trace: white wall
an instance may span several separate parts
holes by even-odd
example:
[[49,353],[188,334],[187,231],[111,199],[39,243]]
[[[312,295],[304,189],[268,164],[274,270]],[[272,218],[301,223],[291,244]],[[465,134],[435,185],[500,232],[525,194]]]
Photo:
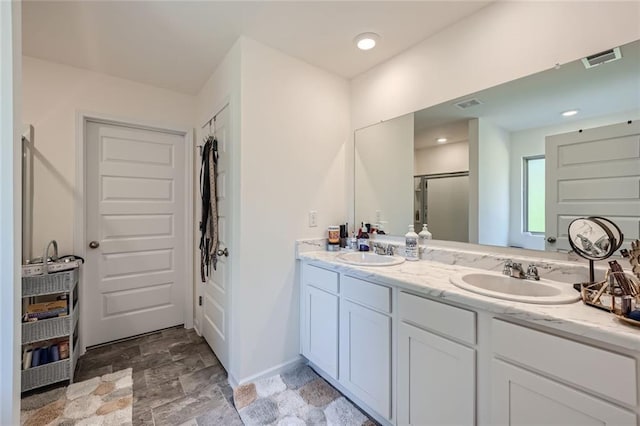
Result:
[[583,120],[573,120],[562,124],[518,131],[510,134],[511,143],[510,150],[510,210],[509,245],[532,249],[545,250],[544,236],[536,236],[523,232],[522,212],[523,202],[523,158],[532,156],[545,154],[545,137],[577,130],[578,129],[586,129],[619,123],[629,120],[640,120],[640,111],[636,110]]
[[407,231],[407,226],[413,222],[414,133],[414,114],[409,114],[367,128],[358,130],[355,136],[355,222],[356,228],[362,222],[374,224],[378,222],[377,210],[386,233],[394,235],[404,235]]
[[21,3],[2,1],[0,5],[0,343],[0,412],[0,424],[5,425],[19,424],[20,414],[20,364],[21,354],[20,311],[21,307],[20,300],[21,293],[20,276],[21,244],[21,176],[20,171],[22,123],[21,114]]
[[525,1],[521,2],[495,2],[386,62],[352,80],[352,120],[354,129],[392,118],[547,69],[558,63],[563,64],[584,56],[640,39],[640,2],[601,1],[597,2],[546,2]]
[[73,252],[73,237],[76,158],[75,154],[77,113],[82,111],[108,115],[127,121],[141,121],[167,127],[192,128],[195,115],[195,97],[97,73],[28,57],[23,57],[23,121],[33,125],[35,129],[34,168],[34,197],[33,238],[34,256],[38,256],[48,240],[57,239],[61,255]]
[[[247,38],[243,38],[241,61],[241,182],[240,236],[237,252],[238,267],[234,271],[234,285],[239,286],[234,293],[234,330],[240,334],[234,345],[238,366],[234,372],[238,381],[246,381],[254,375],[299,358],[299,297],[294,248],[296,238],[325,237],[327,226],[343,222],[347,214],[345,203],[345,148],[350,137],[349,88],[348,81]],[[309,210],[318,211],[318,228],[307,227]]]
[[[477,191],[477,238],[470,235],[470,241],[489,245],[506,246],[508,242],[509,224],[509,132],[484,119],[471,120],[474,126],[477,124],[477,139],[469,139],[470,145],[477,145],[473,152],[477,152],[477,156],[470,156],[470,162],[477,162],[473,169],[474,173],[470,173],[470,193]],[[470,218],[475,217],[470,209]]]
[[416,149],[414,153],[414,164],[415,175],[445,173],[465,171],[469,170],[469,146],[468,141],[460,141],[462,142],[448,143],[421,149]]

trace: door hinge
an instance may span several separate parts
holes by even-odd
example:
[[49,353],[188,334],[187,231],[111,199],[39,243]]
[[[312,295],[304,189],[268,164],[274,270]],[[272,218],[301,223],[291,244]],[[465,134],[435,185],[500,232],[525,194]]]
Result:
[[198,302],[199,306],[202,306],[203,302],[203,300],[202,296],[199,296],[198,298]]

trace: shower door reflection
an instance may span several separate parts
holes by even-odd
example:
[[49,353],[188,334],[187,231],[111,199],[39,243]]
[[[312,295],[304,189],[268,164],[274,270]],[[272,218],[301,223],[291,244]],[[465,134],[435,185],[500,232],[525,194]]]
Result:
[[423,223],[427,223],[429,230],[432,234],[434,239],[451,241],[468,242],[469,214],[468,208],[469,192],[468,172],[462,172],[414,176],[414,225],[416,232],[420,232]]

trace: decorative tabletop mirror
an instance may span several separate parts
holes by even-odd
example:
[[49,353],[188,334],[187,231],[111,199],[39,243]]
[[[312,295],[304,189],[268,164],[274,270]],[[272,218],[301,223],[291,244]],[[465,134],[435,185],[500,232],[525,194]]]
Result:
[[615,253],[623,243],[624,237],[618,226],[608,219],[600,217],[575,218],[569,225],[568,230],[569,241],[570,245],[575,252],[582,257],[589,260],[590,268],[590,282],[594,282],[594,261],[606,259]]

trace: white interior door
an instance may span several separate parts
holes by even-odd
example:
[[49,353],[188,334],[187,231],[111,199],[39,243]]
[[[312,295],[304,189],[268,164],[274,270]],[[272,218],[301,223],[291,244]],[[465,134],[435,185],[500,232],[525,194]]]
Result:
[[[212,269],[208,280],[204,284],[202,314],[202,334],[224,367],[228,372],[229,344],[228,334],[229,326],[229,297],[228,280],[229,266],[228,257],[224,254],[218,256],[216,270]],[[218,174],[217,179],[218,201],[219,249],[223,251],[228,248],[230,230],[229,217],[229,175],[228,170],[230,147],[231,141],[229,131],[229,108],[226,107],[216,115],[215,127],[218,144]]]
[[546,250],[570,250],[567,234],[568,225],[574,218],[588,216],[600,216],[608,218],[618,225],[624,235],[626,247],[633,240],[640,238],[640,121],[613,125],[547,137],[545,150],[546,162]]
[[93,122],[86,122],[86,200],[87,204],[85,237],[87,245],[83,302],[88,306],[82,311],[87,313],[82,320],[86,322],[85,345],[89,346],[184,323],[185,265],[186,242],[184,233],[185,225],[185,136],[157,131]]

